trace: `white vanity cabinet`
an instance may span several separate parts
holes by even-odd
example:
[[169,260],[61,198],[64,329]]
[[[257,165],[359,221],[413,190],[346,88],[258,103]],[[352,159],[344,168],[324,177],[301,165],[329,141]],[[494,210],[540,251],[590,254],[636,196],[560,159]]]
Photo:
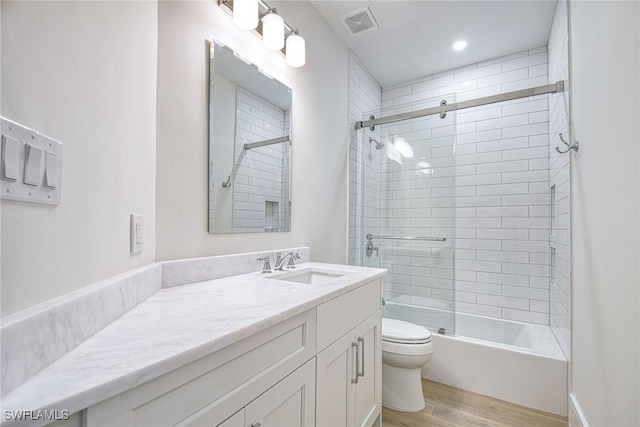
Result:
[[242,414],[236,415],[240,410],[246,411],[244,425],[248,427],[256,421],[265,420],[264,427],[282,414],[275,409],[282,403],[290,410],[297,400],[300,406],[297,410],[301,416],[295,426],[312,426],[315,400],[316,311],[314,309],[287,320],[164,375],[88,408],[85,415],[86,427],[108,426],[113,427],[138,426],[201,426],[234,425]]
[[[382,369],[381,344],[380,281],[375,281],[318,307],[318,333],[316,423],[317,427],[347,426],[352,427],[369,427],[379,420],[381,409],[381,373]],[[335,336],[346,330],[343,335]]]
[[[229,418],[218,425],[218,427],[268,427],[299,426],[313,426],[315,422],[315,359],[312,359]],[[188,422],[179,425],[192,426],[216,426],[204,417]]]
[[273,427],[309,427],[370,426],[380,418],[381,398],[381,360],[380,309],[381,297],[380,280],[374,280],[294,317],[276,324],[260,332],[244,338],[213,353],[127,391],[87,408],[83,415],[84,427],[166,426]]

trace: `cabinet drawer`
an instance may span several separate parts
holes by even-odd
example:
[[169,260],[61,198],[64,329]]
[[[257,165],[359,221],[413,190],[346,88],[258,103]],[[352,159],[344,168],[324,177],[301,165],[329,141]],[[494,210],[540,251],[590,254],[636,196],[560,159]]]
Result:
[[315,311],[311,310],[250,337],[179,369],[91,407],[87,411],[87,427],[102,426],[162,426],[180,424],[188,425],[203,413],[208,413],[207,419],[214,425],[219,424],[275,383],[315,355]]
[[317,307],[317,351],[322,350],[381,309],[381,280],[375,280],[349,292],[333,299]]
[[245,427],[251,427],[259,425],[265,427],[313,427],[315,423],[315,388],[316,366],[314,358],[284,379],[245,407]]

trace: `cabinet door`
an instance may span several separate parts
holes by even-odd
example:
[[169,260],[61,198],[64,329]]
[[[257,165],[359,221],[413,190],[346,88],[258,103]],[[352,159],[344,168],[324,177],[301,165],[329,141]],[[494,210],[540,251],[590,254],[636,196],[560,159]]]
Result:
[[315,427],[315,358],[306,363],[246,406],[245,421],[245,427]]
[[245,423],[245,409],[243,408],[227,419],[218,425],[217,427],[244,427]]
[[317,427],[341,427],[353,425],[353,385],[352,380],[355,380],[355,364],[356,348],[352,345],[355,343],[352,334],[346,334],[317,355],[317,380],[316,423]]
[[354,331],[354,335],[358,345],[359,371],[357,384],[355,386],[355,410],[354,408],[355,424],[358,427],[368,427],[372,425],[380,413],[382,397],[381,386],[382,377],[381,374],[382,369],[381,334],[381,320],[380,313],[371,317],[361,324]]

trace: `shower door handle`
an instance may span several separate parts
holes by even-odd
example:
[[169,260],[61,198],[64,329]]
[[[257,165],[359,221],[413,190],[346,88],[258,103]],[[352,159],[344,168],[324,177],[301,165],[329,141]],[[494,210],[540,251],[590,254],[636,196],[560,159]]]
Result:
[[364,377],[365,373],[365,341],[363,337],[358,337],[357,340],[358,341],[359,353],[357,357],[361,356],[361,371],[357,370],[357,376]]

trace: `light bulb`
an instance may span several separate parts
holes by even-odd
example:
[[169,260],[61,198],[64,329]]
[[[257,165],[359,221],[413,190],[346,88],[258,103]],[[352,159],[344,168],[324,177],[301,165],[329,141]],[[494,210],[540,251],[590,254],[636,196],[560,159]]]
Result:
[[458,40],[460,41],[455,42],[453,46],[453,49],[457,51],[459,51],[465,49],[467,46],[467,42],[463,40]]
[[305,63],[305,42],[304,38],[298,35],[297,32],[293,32],[286,40],[286,62],[289,66],[294,67],[302,67]]
[[254,30],[258,25],[259,20],[258,11],[258,0],[233,0],[233,15],[234,21],[238,27],[247,30]]
[[284,20],[277,13],[273,12],[266,15],[262,18],[262,29],[263,43],[265,47],[271,50],[281,50],[284,46],[284,34],[285,36]]

